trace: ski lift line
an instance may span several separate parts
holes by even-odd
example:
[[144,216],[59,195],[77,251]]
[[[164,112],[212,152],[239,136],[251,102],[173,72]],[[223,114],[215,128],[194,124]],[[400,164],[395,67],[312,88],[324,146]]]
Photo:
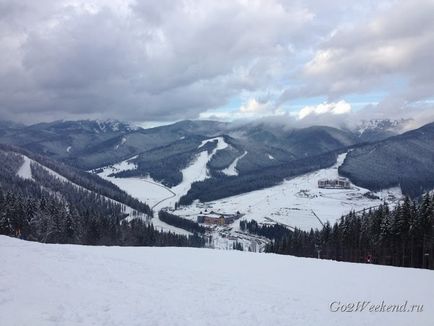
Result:
[[154,210],[155,206],[156,207],[163,202],[167,200],[175,197],[176,195],[177,194],[170,189],[171,188],[166,187],[163,185],[150,181],[142,179],[142,181],[152,184],[153,184],[162,188],[166,190],[171,193],[171,196],[165,198],[159,201],[151,207],[151,210]]
[[313,210],[311,210],[312,214],[316,217],[322,226],[323,227],[324,227],[324,223],[322,221]]

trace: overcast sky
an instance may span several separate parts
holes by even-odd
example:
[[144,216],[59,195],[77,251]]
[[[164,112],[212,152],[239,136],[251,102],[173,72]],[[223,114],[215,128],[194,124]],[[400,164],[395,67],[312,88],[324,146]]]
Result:
[[305,1],[169,0],[150,1],[90,0],[83,1],[69,0],[0,0],[0,118],[28,123],[61,119],[106,118],[145,122],[159,122],[201,118],[229,120],[274,117],[284,120],[331,124],[374,118],[414,118],[418,123],[434,121],[434,0],[386,1],[309,0]]

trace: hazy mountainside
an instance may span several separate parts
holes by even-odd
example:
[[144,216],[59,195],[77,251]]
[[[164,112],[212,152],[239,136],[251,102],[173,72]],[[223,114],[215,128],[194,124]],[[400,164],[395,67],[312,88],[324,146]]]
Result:
[[340,168],[340,173],[350,178],[356,184],[374,190],[382,189],[400,185],[404,193],[413,196],[421,195],[425,190],[430,190],[434,188],[434,122],[417,129],[376,143],[364,145],[355,149],[349,153],[344,163]]
[[[114,121],[101,122],[97,121],[60,121],[29,126],[17,126],[13,128],[0,127],[0,142],[20,146],[33,152],[42,154],[86,170],[112,164],[139,155],[136,159],[138,166],[136,174],[151,173],[155,179],[163,181],[168,185],[180,183],[180,169],[193,160],[196,153],[195,147],[202,141],[217,136],[223,136],[230,146],[218,152],[209,163],[210,171],[213,175],[228,167],[241,155],[245,154],[237,163],[236,168],[240,174],[280,164],[312,155],[317,155],[357,143],[359,139],[352,132],[321,126],[302,129],[293,129],[281,126],[262,123],[256,123],[237,125],[213,121],[190,121],[186,120],[170,125],[147,129],[132,128],[127,124]],[[166,175],[169,170],[171,175]]]
[[12,128],[0,124],[0,143],[16,145],[36,153],[42,154],[86,170],[114,163],[152,149],[168,145],[184,137],[195,136],[204,134],[206,136],[212,133],[222,123],[202,121],[198,123],[186,121],[168,126],[146,129],[132,127],[127,124],[116,121],[58,121],[50,123],[44,123],[28,126],[19,126]]
[[29,150],[33,152],[49,156],[55,159],[71,163],[76,166],[81,167],[85,167],[81,160],[76,158],[86,157],[86,153],[93,153],[94,148],[100,146],[111,139],[115,139],[120,136],[134,131],[128,125],[117,122],[77,121],[59,121],[50,123],[44,123],[18,128],[7,130],[0,138],[0,142],[7,144],[13,144]]
[[[420,159],[420,166],[401,184],[412,193],[419,193],[410,182],[428,187],[431,183],[425,178],[433,161],[425,163],[424,159],[431,151],[418,151],[414,148],[406,150],[399,144],[393,152],[399,165],[384,173],[365,163],[353,162],[353,158],[372,146],[380,146],[377,140],[398,133],[405,121],[377,120],[366,122],[353,131],[323,126],[316,126],[305,128],[291,128],[283,124],[258,122],[241,124],[210,121],[191,121],[187,120],[164,126],[149,129],[133,128],[127,124],[114,121],[75,121],[69,122],[61,121],[30,126],[15,125],[10,127],[0,125],[0,142],[18,145],[31,151],[51,157],[83,170],[95,169],[129,159],[136,167],[127,171],[114,171],[114,177],[136,177],[149,176],[169,187],[179,186],[183,179],[183,170],[195,162],[204,149],[213,154],[206,163],[206,173],[208,177],[192,185],[190,192],[183,198],[183,202],[190,202],[195,199],[210,200],[275,185],[285,178],[327,167],[335,163],[336,155],[354,147],[360,147],[352,152],[341,170],[345,174],[361,185],[374,190],[383,187],[395,186],[401,182],[396,177],[397,170],[401,174],[411,167],[405,157],[411,157],[416,161]],[[217,138],[221,138],[225,145],[217,150]],[[388,166],[379,162],[379,168]],[[371,169],[364,175],[364,169]],[[381,158],[374,158],[380,162]],[[384,161],[388,154],[383,157]]]
[[[207,164],[209,175],[213,177],[202,182],[206,184],[213,184],[213,191],[220,187],[227,189],[227,185],[231,185],[231,193],[237,189],[249,189],[258,187],[251,184],[232,187],[235,183],[242,183],[255,178],[254,184],[260,184],[264,178],[269,178],[264,185],[275,184],[284,178],[305,171],[310,171],[318,166],[318,162],[313,162],[306,159],[346,148],[356,143],[356,138],[350,133],[332,128],[320,126],[297,130],[279,129],[269,125],[252,125],[239,128],[226,129],[227,134],[222,135],[223,139],[227,146],[217,151]],[[169,144],[148,150],[131,161],[137,165],[137,169],[121,172],[114,175],[120,177],[150,175],[153,179],[161,182],[170,188],[182,182],[182,169],[186,168],[204,148],[199,145],[212,136],[196,135],[184,136]],[[215,149],[217,145],[216,140],[205,143],[209,152]],[[230,169],[232,163],[237,163]],[[328,162],[329,166],[335,162]],[[319,167],[326,167],[320,163]],[[173,130],[173,125],[169,128]],[[212,135],[216,135],[213,130]]]

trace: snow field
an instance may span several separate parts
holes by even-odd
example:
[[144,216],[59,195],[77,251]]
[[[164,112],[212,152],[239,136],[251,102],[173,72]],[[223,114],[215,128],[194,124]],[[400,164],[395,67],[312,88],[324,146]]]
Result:
[[[127,247],[100,247],[69,245],[51,245],[29,242],[0,236],[0,324],[11,326],[32,325],[36,326],[55,325],[63,326],[84,325],[172,325],[198,325],[254,326],[259,325],[320,325],[324,326],[349,325],[403,325],[430,326],[434,324],[434,293],[433,271],[339,262],[265,254],[185,248]],[[346,313],[330,311],[331,302],[352,303],[365,300],[378,305],[383,301],[388,304],[416,304],[424,306],[423,312],[401,313],[360,312]]]

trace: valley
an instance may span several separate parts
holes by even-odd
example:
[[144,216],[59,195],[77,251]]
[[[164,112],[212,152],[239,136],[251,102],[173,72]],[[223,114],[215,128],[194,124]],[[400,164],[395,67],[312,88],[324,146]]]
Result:
[[[218,215],[242,213],[242,221],[255,220],[261,224],[279,224],[292,229],[297,228],[303,230],[320,229],[324,223],[328,222],[332,224],[342,216],[352,211],[361,211],[365,209],[373,208],[385,202],[392,206],[396,205],[403,196],[400,188],[392,188],[373,193],[368,190],[351,184],[350,189],[318,189],[318,179],[335,179],[339,177],[338,170],[345,160],[347,152],[338,156],[336,164],[329,168],[320,170],[283,181],[280,185],[218,200],[204,203],[197,201],[190,205],[185,206],[179,205],[175,210],[175,204],[190,188],[192,183],[203,180],[209,177],[206,165],[216,152],[226,147],[223,141],[208,156],[206,151],[201,152],[182,173],[184,179],[180,185],[170,188],[166,187],[149,177],[135,178],[123,178],[109,177],[112,173],[136,169],[131,159],[102,169],[99,175],[115,184],[132,196],[149,203],[155,212],[153,222],[155,227],[185,235],[185,230],[168,225],[160,220],[156,213],[161,208],[183,218],[196,222],[199,215]],[[208,240],[208,246],[218,249],[231,249],[235,243],[241,243],[246,250],[262,251],[269,240],[247,233],[241,232],[238,219],[231,224],[223,226],[214,225],[207,234]]]

